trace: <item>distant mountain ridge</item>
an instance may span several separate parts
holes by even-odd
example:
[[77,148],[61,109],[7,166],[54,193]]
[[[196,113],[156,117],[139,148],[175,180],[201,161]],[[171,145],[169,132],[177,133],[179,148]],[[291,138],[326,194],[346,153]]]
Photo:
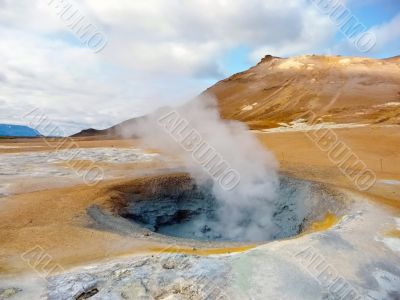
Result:
[[27,126],[21,125],[4,124],[0,124],[0,136],[7,137],[37,137],[42,136],[38,131]]
[[100,130],[95,129],[91,128],[84,130],[71,136],[72,137],[81,137],[98,136],[113,137],[120,136],[124,128],[131,128],[138,122],[144,118],[146,117],[144,116],[140,117],[130,119],[118,124],[106,129]]

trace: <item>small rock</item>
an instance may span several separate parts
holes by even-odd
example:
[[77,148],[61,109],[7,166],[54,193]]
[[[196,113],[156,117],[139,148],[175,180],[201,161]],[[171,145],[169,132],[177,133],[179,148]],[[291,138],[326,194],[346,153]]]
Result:
[[118,269],[113,272],[113,276],[119,279],[121,279],[121,277],[125,277],[131,274],[130,270],[124,269]]
[[0,299],[4,299],[12,297],[18,293],[22,291],[22,289],[16,288],[8,288],[6,289],[0,289]]
[[148,264],[149,260],[147,259],[143,259],[141,260],[136,262],[132,264],[133,267],[138,268],[143,266],[147,264]]
[[208,225],[204,225],[202,229],[201,230],[202,233],[206,233],[211,231],[211,229]]
[[82,300],[87,299],[93,296],[99,292],[100,291],[96,288],[93,288],[93,289],[86,291],[82,293],[78,296],[77,295],[76,300]]
[[123,299],[132,300],[149,300],[153,298],[148,294],[148,293],[144,285],[140,282],[134,282],[122,289],[121,296]]
[[173,260],[169,259],[170,260],[166,260],[162,265],[163,268],[166,269],[174,269],[176,267],[176,263]]

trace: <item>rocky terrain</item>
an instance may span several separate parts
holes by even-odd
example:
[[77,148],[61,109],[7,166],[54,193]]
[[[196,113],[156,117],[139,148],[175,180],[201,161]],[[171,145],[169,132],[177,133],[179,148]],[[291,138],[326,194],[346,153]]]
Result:
[[285,59],[267,56],[257,65],[244,72],[235,75],[218,83],[210,88],[206,92],[213,94],[217,97],[223,118],[239,120],[245,122],[252,128],[260,129],[280,126],[280,123],[288,123],[303,118],[308,119],[310,111],[316,114],[320,122],[378,124],[400,124],[400,64],[397,58],[382,60],[363,58],[332,56],[304,56]]

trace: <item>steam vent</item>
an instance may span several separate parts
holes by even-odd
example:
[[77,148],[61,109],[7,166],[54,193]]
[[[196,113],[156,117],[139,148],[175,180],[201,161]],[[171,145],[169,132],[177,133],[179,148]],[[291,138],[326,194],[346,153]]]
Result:
[[[159,182],[151,184],[151,191],[130,191],[123,196],[125,204],[123,208],[119,208],[119,215],[146,230],[157,233],[165,238],[169,236],[181,238],[187,240],[197,240],[207,242],[233,242],[250,243],[265,242],[292,237],[307,231],[314,222],[322,219],[328,215],[337,215],[345,211],[345,206],[342,195],[330,192],[322,185],[286,177],[281,177],[277,198],[270,204],[266,199],[264,205],[268,206],[272,213],[264,218],[271,218],[271,223],[251,218],[255,215],[252,211],[248,211],[245,218],[236,220],[237,226],[227,227],[226,219],[234,216],[224,216],[225,208],[214,196],[212,190],[212,183],[199,186],[187,175],[183,175],[161,178]],[[253,226],[260,227],[261,233],[244,240],[243,234],[235,234],[238,226],[242,229],[240,233]],[[319,203],[323,199],[325,203]]]

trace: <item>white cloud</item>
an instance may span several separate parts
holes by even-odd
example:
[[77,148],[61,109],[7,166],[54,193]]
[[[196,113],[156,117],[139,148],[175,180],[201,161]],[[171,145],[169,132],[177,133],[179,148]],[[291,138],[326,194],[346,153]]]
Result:
[[266,54],[283,56],[315,52],[328,46],[336,30],[331,21],[305,0],[291,0],[278,2],[274,0],[168,0],[121,0],[117,1],[99,0],[83,0],[72,3],[107,36],[108,45],[101,53],[95,54],[84,47],[74,35],[56,15],[56,11],[43,0],[0,0],[0,122],[21,123],[20,115],[36,106],[44,109],[54,121],[66,126],[69,133],[87,127],[103,128],[125,119],[146,113],[159,106],[180,102],[190,95],[194,96],[210,85],[211,80],[221,79],[225,70],[221,70],[221,60],[226,52],[243,45],[251,49],[251,59],[257,60]]
[[377,42],[376,47],[373,51],[381,51],[385,48],[392,43],[397,42],[394,46],[399,50],[398,46],[400,45],[400,12],[393,19],[386,23],[372,28],[371,31],[377,38]]
[[359,51],[354,43],[348,39],[344,39],[337,44],[331,47],[331,53],[346,53],[347,55],[362,56],[371,56],[383,58],[399,55],[400,39],[400,14],[397,14],[390,20],[382,24],[373,27],[368,29],[368,32],[372,34],[376,37],[376,42],[372,48],[365,53]]
[[12,28],[20,28],[20,29],[38,32],[45,32],[63,30],[65,29],[55,14],[51,14],[51,8],[47,4],[49,0],[42,1],[40,0],[33,0],[29,1],[25,0],[0,0],[0,24]]
[[191,76],[219,73],[218,66],[215,62],[229,49],[242,45],[255,49],[270,48],[281,55],[290,54],[297,51],[280,51],[284,48],[301,49],[310,48],[317,43],[330,38],[334,27],[327,17],[317,13],[315,8],[302,0],[279,2],[271,0],[238,0],[234,1],[218,0],[196,0],[186,1],[172,0],[168,1],[160,0],[150,0],[139,4],[128,0],[120,1],[118,6],[108,1],[87,0],[85,5],[105,27],[110,38],[110,43],[104,53],[119,57],[124,65],[128,65],[133,68],[156,73],[168,70]]

